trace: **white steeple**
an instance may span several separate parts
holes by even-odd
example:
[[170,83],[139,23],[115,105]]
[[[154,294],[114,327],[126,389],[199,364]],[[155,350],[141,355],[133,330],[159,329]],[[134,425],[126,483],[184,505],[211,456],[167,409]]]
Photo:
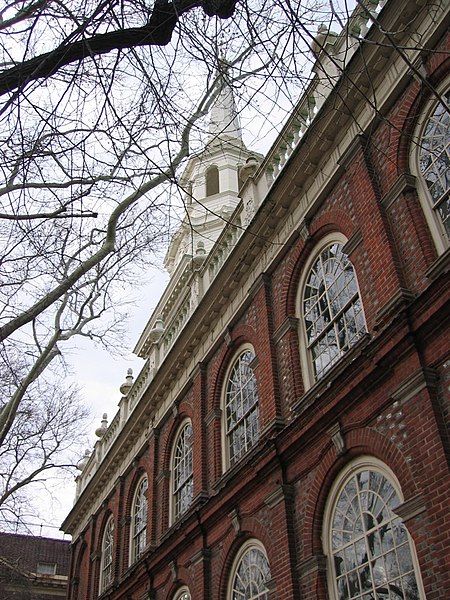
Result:
[[223,75],[221,77],[223,85],[221,91],[213,105],[210,116],[210,122],[209,129],[210,139],[224,138],[225,136],[242,140],[242,133],[240,125],[233,92],[230,86]]
[[190,157],[180,180],[180,186],[184,193],[185,215],[172,239],[165,257],[164,264],[171,277],[162,297],[138,343],[136,350],[140,356],[148,356],[155,366],[159,350],[148,354],[153,345],[158,346],[159,340],[168,332],[164,344],[170,344],[171,332],[197,305],[204,292],[203,279],[199,272],[240,201],[238,194],[241,182],[239,175],[241,167],[247,173],[250,165],[260,162],[263,157],[248,150],[244,144],[232,89],[222,75],[223,86],[211,109],[207,143],[203,149]]
[[175,277],[175,272],[184,257],[195,259],[199,247],[203,255],[207,255],[210,251],[233,212],[239,201],[239,169],[253,153],[249,152],[242,140],[242,134],[232,88],[227,81],[226,71],[227,65],[223,61],[220,66],[223,70],[221,77],[222,88],[211,108],[210,117],[208,142],[203,150],[190,158],[180,182],[186,193],[185,200],[186,216],[172,240],[165,258],[165,266],[171,275]]

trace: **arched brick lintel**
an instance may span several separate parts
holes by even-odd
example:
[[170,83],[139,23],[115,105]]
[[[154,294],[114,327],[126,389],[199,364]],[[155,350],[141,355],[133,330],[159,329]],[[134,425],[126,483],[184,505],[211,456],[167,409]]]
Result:
[[131,510],[137,486],[141,479],[144,475],[148,478],[148,474],[146,469],[142,464],[134,472],[128,488],[126,500],[125,505],[124,516],[128,518],[131,514]]
[[178,591],[185,586],[189,589],[192,598],[195,598],[195,583],[191,576],[189,570],[185,567],[181,565],[177,565],[177,570],[176,581],[172,582],[172,584],[168,586],[168,590],[164,596],[164,600],[173,600]]
[[241,345],[247,343],[252,345],[255,351],[256,357],[258,354],[258,348],[259,342],[257,332],[251,327],[244,324],[239,324],[230,331],[230,341],[229,345],[223,344],[220,350],[220,354],[217,358],[218,367],[211,378],[211,386],[210,386],[212,397],[208,400],[208,405],[214,408],[219,409],[221,405],[222,388],[225,376],[232,358]]
[[417,487],[410,467],[404,455],[395,444],[390,441],[387,437],[370,428],[359,428],[348,432],[345,436],[347,452],[339,457],[333,445],[324,456],[318,468],[314,480],[311,485],[306,504],[306,513],[312,515],[312,527],[310,532],[305,531],[305,538],[304,557],[312,556],[323,552],[322,539],[323,520],[326,502],[331,488],[338,474],[350,460],[362,456],[373,456],[387,465],[398,479],[404,498],[413,497],[417,492]]
[[304,266],[314,248],[320,241],[324,237],[328,234],[334,232],[343,234],[348,240],[354,232],[355,226],[347,213],[339,209],[330,209],[320,215],[317,219],[313,219],[309,227],[310,236],[307,241],[299,240],[286,266],[286,285],[282,287],[282,292],[280,300],[281,305],[285,307],[285,313],[284,317],[291,316],[296,316],[297,312],[296,302],[299,285]]
[[192,424],[194,424],[194,416],[192,408],[188,403],[183,403],[183,410],[179,412],[173,420],[164,442],[163,451],[163,471],[170,471],[171,467],[170,460],[171,462],[172,451],[175,440],[179,432],[180,427],[183,421],[189,419]]
[[[396,124],[397,128],[393,135],[392,143],[397,147],[397,170],[398,176],[409,171],[409,154],[414,131],[417,125],[418,120],[425,109],[432,96],[430,89],[425,86],[421,87],[418,82],[414,80],[411,86],[405,93],[401,104],[403,112],[405,116],[402,122]],[[438,88],[448,76],[450,59],[445,57],[445,52],[440,53],[438,51],[433,57],[434,60],[439,60],[439,54],[442,62],[436,64],[430,64],[432,71],[428,76],[428,80],[434,89]]]
[[240,549],[244,543],[251,539],[256,539],[263,545],[267,555],[272,577],[276,580],[276,572],[272,569],[275,563],[276,553],[272,539],[270,536],[268,528],[263,526],[258,520],[252,517],[242,517],[240,520],[240,529],[237,533],[234,528],[231,528],[224,540],[220,560],[221,568],[219,580],[218,597],[219,600],[226,600],[227,596],[227,589],[233,563]]

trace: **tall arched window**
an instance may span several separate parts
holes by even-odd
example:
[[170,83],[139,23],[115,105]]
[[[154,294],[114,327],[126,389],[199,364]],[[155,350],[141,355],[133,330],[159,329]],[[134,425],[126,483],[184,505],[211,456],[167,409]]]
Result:
[[241,549],[234,562],[231,575],[227,596],[227,600],[269,600],[267,583],[271,578],[269,565],[264,547],[256,540],[249,540]]
[[206,196],[210,196],[219,193],[220,189],[219,184],[219,171],[217,166],[213,165],[207,169],[206,174]]
[[189,507],[192,501],[193,497],[193,429],[190,421],[186,421],[182,425],[176,438],[172,460],[172,516],[174,521],[180,517]]
[[240,349],[233,361],[225,379],[224,402],[225,460],[225,468],[233,465],[259,440],[259,414],[257,382],[251,365],[255,358],[254,352],[251,347],[245,347]]
[[[441,102],[433,102],[419,128],[419,136],[415,146],[417,161],[416,169],[421,182],[420,193],[423,207],[429,223],[437,243],[439,251],[448,246],[450,238],[450,199],[449,195],[450,183],[450,115]],[[450,105],[450,91],[449,87],[441,96],[448,109]]]
[[188,588],[184,586],[184,587],[179,590],[178,590],[173,599],[174,600],[191,600],[191,595]]
[[354,460],[341,474],[334,485],[327,504],[323,539],[328,562],[328,578],[330,597],[336,600],[375,598],[419,600],[424,598],[413,543],[403,522],[395,513],[396,507],[402,503],[401,491],[394,476],[384,464],[369,457]]
[[307,351],[305,377],[311,384],[322,377],[358,340],[367,330],[355,272],[351,262],[343,251],[343,243],[339,241],[328,241],[322,245],[319,253],[307,267],[301,300],[304,334]]
[[148,480],[146,476],[140,480],[137,486],[134,497],[131,514],[131,541],[130,564],[136,561],[145,549],[146,543],[147,521],[147,498]]
[[100,573],[100,593],[107,589],[111,584],[113,580],[113,556],[114,534],[114,522],[112,514],[106,524],[102,539]]

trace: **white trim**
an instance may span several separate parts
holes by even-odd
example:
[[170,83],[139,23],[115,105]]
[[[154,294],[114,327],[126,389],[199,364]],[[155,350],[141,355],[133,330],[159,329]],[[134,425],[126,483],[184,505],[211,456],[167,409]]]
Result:
[[[429,99],[420,115],[415,128],[410,145],[409,161],[411,172],[417,179],[417,190],[420,203],[438,254],[442,255],[449,246],[449,241],[442,222],[433,206],[433,201],[420,169],[419,161],[420,145],[423,133],[429,118],[437,106],[437,101],[435,96]],[[450,77],[447,77],[437,88],[437,93],[442,94],[450,90]]]
[[232,565],[228,579],[227,588],[227,594],[226,596],[227,600],[233,600],[233,586],[235,577],[241,561],[246,552],[254,548],[260,551],[264,556],[268,564],[270,573],[270,564],[268,558],[267,553],[263,544],[256,538],[253,538],[246,541],[240,548],[233,561]]
[[188,599],[191,600],[191,596],[189,588],[186,586],[184,586],[178,590],[177,591],[173,597],[173,600],[181,600],[183,595],[184,594],[188,594]]
[[[230,375],[239,358],[244,352],[249,351],[255,356],[256,356],[254,348],[250,343],[244,343],[235,351],[229,360],[223,381],[221,393],[221,438],[222,460],[222,473],[226,472],[230,467],[230,458],[228,438],[227,430],[226,413],[227,388]],[[259,392],[258,394],[258,408],[259,406]]]
[[[193,428],[191,419],[187,417],[180,424],[178,428],[172,444],[170,459],[170,473],[169,496],[169,527],[174,523],[181,517],[183,513],[175,515],[175,508],[174,497],[175,493],[174,488],[174,465],[175,453],[178,442],[181,434],[184,429],[187,425],[190,425],[193,432]],[[193,453],[194,444],[192,439],[192,444],[191,448]],[[193,471],[192,476],[193,478]]]
[[[129,549],[129,565],[132,565],[140,557],[142,553],[137,556],[135,555],[134,546],[134,539],[136,534],[135,529],[135,513],[137,496],[141,486],[145,479],[147,483],[147,487],[144,493],[147,506],[146,511],[147,519],[148,521],[148,500],[147,496],[148,488],[148,477],[145,472],[139,479],[135,487],[131,509],[130,513],[131,521],[130,526]],[[147,521],[145,527],[145,538],[147,538]]]
[[[331,544],[332,524],[333,515],[336,502],[341,492],[350,479],[358,473],[365,470],[369,470],[379,472],[392,486],[401,504],[405,501],[402,492],[398,479],[385,463],[372,456],[362,456],[354,459],[347,464],[341,471],[335,479],[327,498],[323,519],[322,536],[323,550],[327,560],[327,583],[330,600],[337,600],[339,596],[336,587],[336,578],[335,569]],[[420,570],[414,543],[406,526],[405,527],[409,544],[417,586],[418,588],[420,600],[425,600],[425,595],[422,582]]]
[[[315,378],[311,354],[308,348],[308,342],[306,332],[303,299],[306,283],[313,265],[323,250],[328,246],[334,243],[345,245],[348,240],[344,235],[339,232],[332,232],[321,239],[311,251],[303,268],[296,294],[296,308],[299,321],[299,348],[301,368],[305,391],[312,387],[321,378],[326,375],[326,373],[319,379]],[[354,265],[349,259],[354,271],[357,290],[360,301],[363,318],[367,329],[364,307],[360,290],[357,273]],[[340,357],[335,364],[343,357]]]

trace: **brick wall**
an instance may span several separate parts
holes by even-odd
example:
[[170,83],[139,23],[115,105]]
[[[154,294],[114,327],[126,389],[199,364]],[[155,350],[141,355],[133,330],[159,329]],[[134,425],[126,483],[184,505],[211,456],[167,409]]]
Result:
[[[265,546],[272,576],[270,598],[322,599],[328,597],[322,539],[324,513],[328,494],[341,469],[355,457],[369,455],[384,462],[398,479],[405,501],[416,502],[404,520],[414,541],[427,600],[447,599],[450,588],[448,557],[449,531],[448,417],[450,405],[445,367],[448,363],[448,280],[444,274],[431,278],[427,272],[437,256],[414,186],[400,186],[397,195],[392,191],[408,170],[409,136],[426,99],[428,94],[412,78],[384,119],[380,119],[369,137],[358,138],[341,161],[341,176],[309,222],[307,238],[298,237],[272,271],[259,279],[249,294],[246,306],[208,357],[199,365],[174,409],[156,429],[144,450],[125,473],[81,537],[74,542],[72,598],[97,598],[102,531],[109,513],[115,520],[115,584],[105,597],[169,600],[182,584],[189,586],[193,599],[225,600],[233,560],[245,540],[255,537]],[[369,336],[310,390],[306,389],[299,352],[298,321],[298,287],[306,264],[318,242],[333,231],[349,239],[349,255],[357,274]],[[232,470],[222,471],[221,403],[224,378],[232,357],[243,343],[252,344],[257,360],[254,370],[258,386],[262,439]],[[194,502],[179,522],[169,524],[170,454],[179,425],[187,417],[194,429]],[[135,484],[144,471],[149,478],[148,549],[135,565],[129,566],[130,513]],[[433,54],[427,64],[428,74],[436,80],[444,76],[444,55]],[[391,193],[393,201],[382,202]]]

